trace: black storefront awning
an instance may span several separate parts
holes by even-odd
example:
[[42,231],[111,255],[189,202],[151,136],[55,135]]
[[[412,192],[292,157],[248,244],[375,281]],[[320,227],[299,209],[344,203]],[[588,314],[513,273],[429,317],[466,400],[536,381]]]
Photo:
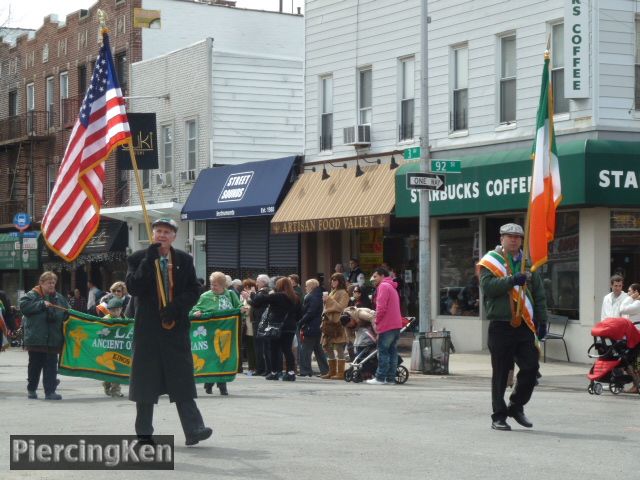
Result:
[[[95,261],[102,261],[112,259],[114,255],[124,257],[125,250],[128,245],[128,230],[125,222],[109,219],[102,217],[100,224],[96,232],[74,263],[83,263]],[[45,246],[42,253],[42,263],[61,262],[65,261]]]
[[181,216],[182,220],[200,220],[247,217],[269,215],[273,215],[291,182],[291,175],[294,164],[297,157],[292,156],[283,158],[270,160],[251,162],[230,166],[209,168],[201,171],[195,184],[182,210]]

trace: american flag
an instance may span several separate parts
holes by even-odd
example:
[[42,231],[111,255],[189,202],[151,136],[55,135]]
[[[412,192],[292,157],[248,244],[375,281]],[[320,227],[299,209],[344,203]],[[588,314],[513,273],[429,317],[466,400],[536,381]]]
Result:
[[98,228],[103,195],[103,185],[105,174],[105,160],[116,146],[130,141],[131,136],[123,98],[114,66],[107,33],[105,32],[88,91],[85,96],[76,122],[72,131],[42,223],[42,233],[46,242],[51,249],[68,262],[75,260]]

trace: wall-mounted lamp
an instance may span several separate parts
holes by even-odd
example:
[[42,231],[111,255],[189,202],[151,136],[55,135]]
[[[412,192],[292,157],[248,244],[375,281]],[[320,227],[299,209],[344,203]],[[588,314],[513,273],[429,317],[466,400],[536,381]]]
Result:
[[192,245],[188,238],[185,242],[185,252],[190,254],[192,251]]
[[327,171],[326,166],[323,166],[322,176],[321,178],[322,180],[326,180],[326,179],[330,178],[330,176]]
[[394,156],[392,156],[391,159],[390,166],[390,170],[391,170],[395,169],[399,167],[399,165],[396,161]]
[[359,177],[363,175],[364,173],[359,164],[359,161],[357,161],[357,165],[355,173],[355,177]]

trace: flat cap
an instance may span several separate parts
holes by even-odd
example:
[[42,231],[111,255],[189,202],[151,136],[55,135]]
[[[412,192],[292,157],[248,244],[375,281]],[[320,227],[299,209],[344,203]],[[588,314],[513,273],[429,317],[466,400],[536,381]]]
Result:
[[115,296],[111,297],[113,298],[110,298],[106,305],[108,309],[120,308],[123,307],[124,303],[123,299],[119,297]]
[[524,232],[521,226],[517,224],[513,223],[509,223],[501,226],[499,231],[500,235],[508,235],[519,236],[524,237]]
[[169,218],[159,218],[152,223],[152,228],[153,228],[159,225],[163,225],[167,226],[171,228],[176,232],[178,231],[178,226],[176,222],[173,219]]

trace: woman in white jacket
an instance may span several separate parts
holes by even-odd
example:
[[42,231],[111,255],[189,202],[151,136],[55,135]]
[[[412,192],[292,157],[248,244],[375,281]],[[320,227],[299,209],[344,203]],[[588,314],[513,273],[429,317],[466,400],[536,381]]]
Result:
[[628,292],[628,296],[623,302],[620,308],[620,313],[623,317],[628,318],[633,322],[640,322],[640,283],[634,283],[629,286]]

